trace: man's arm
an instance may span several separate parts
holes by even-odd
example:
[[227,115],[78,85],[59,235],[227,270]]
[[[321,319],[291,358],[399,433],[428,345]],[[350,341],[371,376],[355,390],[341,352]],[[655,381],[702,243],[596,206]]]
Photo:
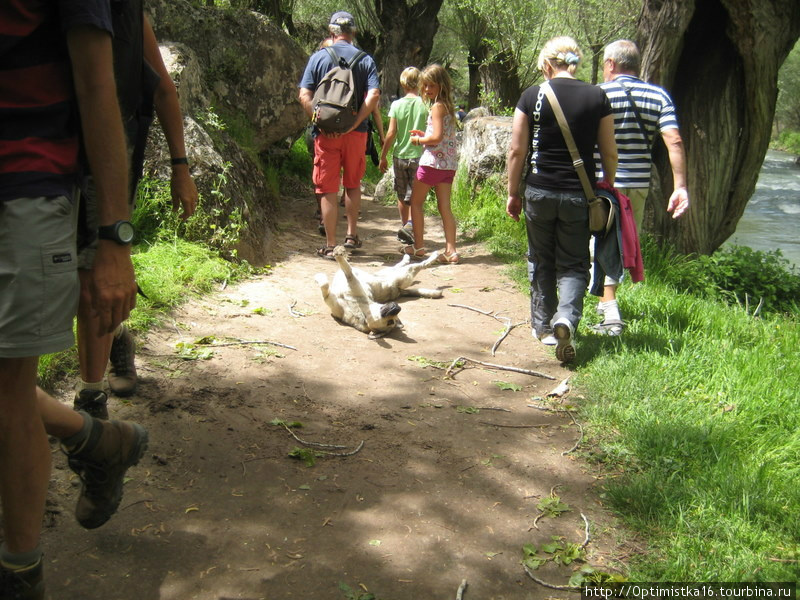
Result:
[[[146,15],[143,19],[144,58],[160,77],[159,84],[155,92],[154,101],[156,112],[167,142],[171,158],[183,158],[187,156],[185,147],[183,121],[177,90],[164,64],[153,29]],[[198,191],[190,173],[188,164],[172,165],[171,188],[173,211],[182,206],[181,219],[186,219],[194,213],[198,198]]]
[[613,115],[608,115],[601,119],[598,130],[598,146],[600,154],[604,180],[610,185],[614,186],[615,177],[618,164],[618,153],[615,136],[615,128]]
[[309,89],[305,88],[300,88],[299,95],[298,99],[307,115],[310,120],[313,115],[313,91]]
[[388,131],[381,149],[381,155],[379,165],[380,172],[385,172],[388,168],[387,154],[394,144],[398,132],[397,125],[397,119],[391,116]]
[[673,178],[674,190],[668,201],[667,211],[672,213],[673,218],[678,218],[688,209],[689,201],[686,179],[685,162],[685,154],[682,140],[678,128],[670,128],[661,132],[663,140],[667,149],[672,170]]
[[[74,85],[81,117],[84,146],[96,187],[99,225],[109,225],[128,218],[128,170],[126,146],[113,71],[111,36],[108,32],[89,26],[79,26],[68,30],[67,41],[73,72]],[[107,240],[99,240],[93,270],[93,308],[98,314],[101,331],[111,333],[127,317],[135,305],[137,290],[130,255],[130,247]]]
[[380,89],[374,88],[369,90],[365,99],[356,117],[355,125],[348,131],[353,131],[374,111],[378,104],[380,97]]

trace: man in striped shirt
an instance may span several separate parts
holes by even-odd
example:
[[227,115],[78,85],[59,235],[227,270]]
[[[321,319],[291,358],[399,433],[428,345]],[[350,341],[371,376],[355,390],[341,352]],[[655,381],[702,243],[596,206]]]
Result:
[[[637,230],[641,230],[652,165],[652,149],[656,136],[659,132],[667,149],[672,171],[674,188],[667,205],[667,211],[677,218],[685,212],[689,204],[685,170],[685,155],[672,100],[665,90],[655,85],[644,82],[638,76],[640,65],[640,51],[632,41],[618,40],[606,46],[604,53],[603,73],[604,83],[600,85],[605,91],[611,103],[615,122],[615,136],[619,157],[615,186],[630,199]],[[611,335],[619,335],[624,327],[616,300],[616,289],[620,281],[607,277],[598,310],[604,317],[603,322],[594,328],[596,332]]]

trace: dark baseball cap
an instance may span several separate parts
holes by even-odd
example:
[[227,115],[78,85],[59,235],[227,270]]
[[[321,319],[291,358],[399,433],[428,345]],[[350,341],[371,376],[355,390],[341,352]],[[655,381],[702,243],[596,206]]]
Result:
[[349,13],[344,11],[340,11],[333,14],[330,21],[330,25],[337,25],[350,28],[355,28],[355,22],[354,17]]

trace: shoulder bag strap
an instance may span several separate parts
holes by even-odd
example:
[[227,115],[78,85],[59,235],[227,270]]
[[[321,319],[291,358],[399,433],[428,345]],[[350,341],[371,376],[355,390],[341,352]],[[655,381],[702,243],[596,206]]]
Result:
[[595,196],[582,159],[578,151],[568,123],[567,122],[558,100],[549,83],[545,82],[539,87],[545,94],[555,115],[571,157],[573,161],[573,165],[581,182],[587,200],[591,200]]
[[651,146],[651,140],[637,106],[628,87],[621,81],[616,81],[622,88],[628,99],[645,142],[648,148]]

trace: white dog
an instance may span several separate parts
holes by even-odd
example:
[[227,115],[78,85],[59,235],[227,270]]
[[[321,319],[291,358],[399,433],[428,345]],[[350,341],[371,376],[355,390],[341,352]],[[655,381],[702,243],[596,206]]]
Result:
[[418,272],[432,264],[437,258],[436,251],[424,261],[411,264],[409,255],[405,255],[398,264],[380,270],[375,273],[369,273],[357,268],[352,268],[347,259],[346,249],[342,246],[338,246],[333,250],[333,255],[340,268],[334,275],[329,285],[327,276],[321,273],[315,274],[315,280],[319,284],[324,300],[329,307],[333,317],[373,337],[382,337],[397,327],[403,327],[397,315],[401,309],[394,300],[401,296],[436,298],[442,298],[442,291],[438,289],[410,289]]

